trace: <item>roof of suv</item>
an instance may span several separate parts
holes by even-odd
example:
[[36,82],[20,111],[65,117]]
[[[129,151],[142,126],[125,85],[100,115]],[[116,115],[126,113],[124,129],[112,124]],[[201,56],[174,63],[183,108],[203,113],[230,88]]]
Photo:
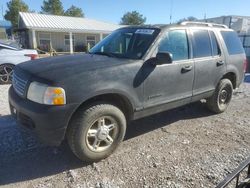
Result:
[[176,27],[187,27],[191,28],[196,27],[213,28],[222,29],[222,30],[224,29],[228,30],[229,29],[226,25],[213,23],[203,22],[192,22],[186,21],[179,24],[157,24],[151,25],[135,26],[128,26],[128,28],[145,28],[150,29],[150,28],[154,29],[158,28],[157,29],[165,30],[164,29]]

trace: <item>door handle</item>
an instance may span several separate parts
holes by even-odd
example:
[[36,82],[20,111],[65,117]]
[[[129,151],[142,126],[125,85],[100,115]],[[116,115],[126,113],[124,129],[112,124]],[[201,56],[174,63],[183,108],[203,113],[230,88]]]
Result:
[[217,64],[217,66],[221,66],[226,62],[222,61],[218,61]]
[[193,66],[189,65],[191,66],[186,66],[181,69],[181,72],[184,73],[188,72],[192,70]]

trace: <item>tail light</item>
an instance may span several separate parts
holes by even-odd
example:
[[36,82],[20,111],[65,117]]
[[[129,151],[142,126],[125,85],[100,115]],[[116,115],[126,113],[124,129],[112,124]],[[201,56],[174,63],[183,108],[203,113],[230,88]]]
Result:
[[243,66],[244,72],[247,72],[248,64],[248,62],[246,58],[244,61],[244,68]]
[[38,55],[36,54],[26,54],[24,55],[31,58],[31,60],[33,60],[38,58]]

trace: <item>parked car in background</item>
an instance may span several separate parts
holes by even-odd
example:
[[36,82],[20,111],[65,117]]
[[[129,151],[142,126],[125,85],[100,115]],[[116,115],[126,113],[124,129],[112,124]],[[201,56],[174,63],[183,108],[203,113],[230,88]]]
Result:
[[12,80],[12,74],[14,66],[22,62],[29,61],[27,60],[32,60],[38,58],[38,54],[36,50],[24,49],[23,49],[19,47],[15,43],[9,44],[4,43],[0,42],[0,84],[10,84]]

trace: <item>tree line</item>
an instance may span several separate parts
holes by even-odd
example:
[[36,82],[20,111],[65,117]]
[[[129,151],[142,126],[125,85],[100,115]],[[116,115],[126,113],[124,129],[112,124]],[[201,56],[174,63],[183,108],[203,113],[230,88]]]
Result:
[[[40,13],[44,14],[59,15],[69,16],[78,17],[84,17],[84,13],[82,9],[73,5],[67,9],[65,11],[64,9],[61,1],[59,0],[44,0],[42,5]],[[9,0],[11,1],[7,2],[7,10],[4,16],[5,19],[10,21],[15,29],[16,28],[18,27],[18,16],[19,12],[36,12],[31,10],[30,11],[29,7],[24,1],[20,0]]]
[[[73,5],[67,9],[65,11],[64,9],[61,1],[59,0],[44,0],[41,9],[40,13],[44,14],[59,15],[77,17],[85,17],[84,13],[82,9]],[[5,19],[10,21],[15,29],[18,27],[18,16],[19,12],[36,12],[31,10],[30,10],[28,5],[22,0],[10,0],[7,4],[7,10],[5,15],[4,16]],[[121,18],[120,24],[125,25],[144,25],[146,22],[146,17],[136,11],[132,11],[130,12],[126,12]],[[186,18],[181,19],[175,23],[179,23],[182,21],[193,21],[198,20],[194,17],[191,16]]]

